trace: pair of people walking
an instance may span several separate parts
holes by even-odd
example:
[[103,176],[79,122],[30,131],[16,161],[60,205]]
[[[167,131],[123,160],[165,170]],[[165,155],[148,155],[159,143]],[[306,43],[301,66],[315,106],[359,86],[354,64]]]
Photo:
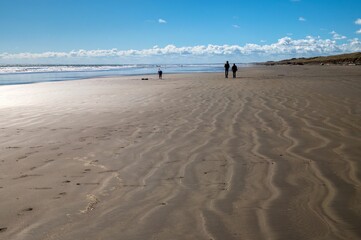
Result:
[[[229,62],[227,60],[224,66],[225,70],[225,78],[228,78],[228,74],[230,66]],[[234,64],[233,65],[231,69],[233,74],[233,78],[236,78],[236,73],[238,70],[237,66]]]

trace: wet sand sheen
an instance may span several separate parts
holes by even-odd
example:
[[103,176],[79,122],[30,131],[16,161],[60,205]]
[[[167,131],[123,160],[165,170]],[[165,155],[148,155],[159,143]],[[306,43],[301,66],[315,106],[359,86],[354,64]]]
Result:
[[[0,104],[0,238],[11,239],[274,239],[361,239],[361,121],[361,68],[337,66],[277,66],[273,67],[256,67],[241,69],[239,79],[224,79],[222,73],[165,75],[162,81],[153,76],[109,78],[0,87]],[[141,81],[141,77],[148,77],[149,81]]]

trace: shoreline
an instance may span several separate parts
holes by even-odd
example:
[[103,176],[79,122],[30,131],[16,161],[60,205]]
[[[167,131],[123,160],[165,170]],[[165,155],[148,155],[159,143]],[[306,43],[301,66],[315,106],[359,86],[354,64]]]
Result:
[[355,239],[361,238],[361,162],[361,129],[359,125],[361,93],[360,68],[337,66],[306,66],[261,66],[241,68],[236,79],[224,79],[224,73],[203,73],[165,74],[163,81],[153,74],[147,82],[140,79],[151,75],[95,78],[78,81],[47,82],[42,84],[10,85],[0,87],[0,151],[0,238],[17,240],[54,239],[199,239]]

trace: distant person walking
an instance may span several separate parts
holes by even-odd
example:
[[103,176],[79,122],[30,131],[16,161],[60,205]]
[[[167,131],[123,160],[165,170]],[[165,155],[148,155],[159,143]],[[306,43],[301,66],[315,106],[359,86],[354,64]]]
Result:
[[225,70],[225,78],[228,78],[228,74],[230,66],[229,62],[227,60],[224,66]]
[[236,78],[236,73],[238,69],[236,65],[234,64],[233,63],[232,70],[233,74],[233,78]]
[[159,79],[162,79],[162,75],[163,73],[161,69],[159,67],[158,71]]

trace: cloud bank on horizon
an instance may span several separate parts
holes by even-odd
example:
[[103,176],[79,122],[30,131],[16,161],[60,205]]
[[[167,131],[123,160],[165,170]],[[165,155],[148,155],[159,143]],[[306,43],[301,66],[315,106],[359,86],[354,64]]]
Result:
[[[107,49],[99,50],[75,50],[68,52],[52,52],[32,53],[28,52],[22,53],[0,53],[0,62],[6,63],[9,59],[19,62],[29,60],[41,62],[41,60],[56,62],[61,62],[65,60],[72,61],[83,61],[87,59],[95,61],[100,58],[106,58],[118,62],[119,60],[131,62],[135,59],[140,62],[149,60],[155,57],[161,57],[164,63],[171,62],[180,62],[186,59],[190,60],[195,57],[196,61],[209,62],[216,62],[228,58],[243,62],[251,62],[271,60],[278,60],[282,58],[293,57],[306,57],[347,53],[361,51],[361,41],[357,38],[345,40],[347,37],[331,31],[332,39],[323,39],[319,37],[308,36],[303,39],[293,39],[290,37],[283,37],[276,42],[271,44],[246,44],[242,46],[238,45],[214,45],[210,44],[206,45],[186,46],[180,47],[170,44],[164,47],[154,46],[153,48],[138,50],[131,49],[129,50]],[[341,44],[338,40],[343,40]]]

